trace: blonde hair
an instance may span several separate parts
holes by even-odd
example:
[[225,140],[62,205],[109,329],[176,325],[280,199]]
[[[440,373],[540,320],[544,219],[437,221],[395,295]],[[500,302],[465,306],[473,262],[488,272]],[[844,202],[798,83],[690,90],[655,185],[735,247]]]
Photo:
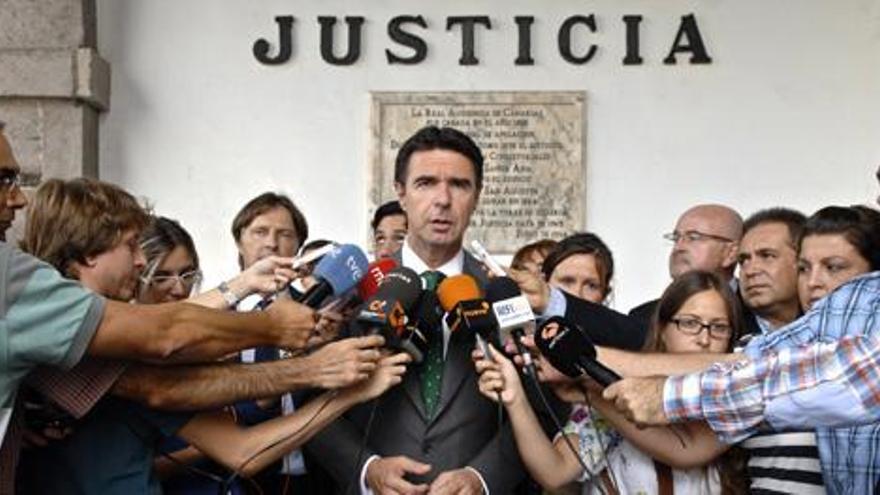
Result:
[[132,195],[116,185],[88,178],[79,178],[71,180],[49,179],[37,189],[30,207],[21,249],[49,263],[69,277],[75,276],[70,270],[73,262],[84,264],[87,258],[106,252],[118,244],[123,234],[129,230],[141,231],[149,222],[149,214]]

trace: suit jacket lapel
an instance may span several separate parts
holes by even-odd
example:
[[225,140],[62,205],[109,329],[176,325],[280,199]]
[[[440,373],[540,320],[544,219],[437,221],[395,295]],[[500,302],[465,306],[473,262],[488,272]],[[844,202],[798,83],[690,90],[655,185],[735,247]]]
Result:
[[[440,400],[433,418],[428,418],[421,392],[421,386],[418,368],[414,366],[408,372],[402,385],[409,398],[419,413],[427,422],[432,423],[437,420],[448,406],[464,379],[472,370],[473,365],[470,358],[470,352],[474,343],[474,339],[464,335],[451,335],[444,365]],[[463,266],[463,272],[474,277],[483,288],[488,282],[488,276],[480,263],[466,251]],[[402,255],[400,250],[392,256],[398,264],[402,266]]]
[[448,406],[452,403],[453,398],[467,376],[472,370],[473,366],[470,359],[470,352],[473,347],[474,339],[460,334],[451,335],[444,365],[440,399],[435,416],[430,419],[432,423],[437,420]]

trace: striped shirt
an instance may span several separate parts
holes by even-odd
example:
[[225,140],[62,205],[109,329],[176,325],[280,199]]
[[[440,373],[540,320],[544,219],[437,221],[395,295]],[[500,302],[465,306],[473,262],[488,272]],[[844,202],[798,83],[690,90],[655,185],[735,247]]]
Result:
[[775,433],[764,433],[753,436],[740,444],[749,454],[748,471],[751,482],[751,494],[774,494],[825,495],[825,491],[816,441],[815,431],[809,432]]

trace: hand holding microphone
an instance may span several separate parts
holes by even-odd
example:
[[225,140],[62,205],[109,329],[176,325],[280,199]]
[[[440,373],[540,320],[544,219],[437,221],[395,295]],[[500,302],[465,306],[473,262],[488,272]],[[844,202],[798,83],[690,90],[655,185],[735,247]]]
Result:
[[355,320],[360,329],[360,333],[366,335],[374,334],[383,335],[389,348],[404,351],[411,355],[414,362],[421,362],[427,349],[423,336],[413,329],[412,320],[413,309],[419,301],[422,293],[421,278],[412,270],[405,267],[398,267],[384,275],[383,280],[375,293],[364,302]]
[[368,261],[366,256],[360,248],[352,244],[345,244],[333,248],[330,252],[323,256],[315,268],[313,275],[317,281],[298,301],[312,308],[318,308],[329,296],[339,296],[346,293],[355,287],[366,274],[368,267]]
[[493,346],[490,343],[487,347],[491,354],[488,356],[484,355],[482,350],[474,350],[472,354],[476,371],[479,375],[478,386],[481,393],[488,398],[496,402],[500,400],[505,406],[509,406],[516,402],[524,399],[525,395],[521,381],[513,363]]
[[522,342],[525,337],[534,333],[535,323],[535,317],[531,309],[529,301],[524,297],[516,283],[511,278],[504,276],[498,276],[491,281],[487,289],[487,300],[492,303],[493,312],[498,323],[501,343],[503,344],[509,340],[513,340],[517,353],[522,357],[524,371],[531,376],[536,377],[537,375],[532,356]]

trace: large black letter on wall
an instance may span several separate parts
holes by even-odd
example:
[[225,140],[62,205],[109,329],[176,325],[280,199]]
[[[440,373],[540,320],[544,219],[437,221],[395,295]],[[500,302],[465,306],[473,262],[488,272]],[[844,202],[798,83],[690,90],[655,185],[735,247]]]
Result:
[[348,48],[346,54],[341,57],[336,57],[333,51],[334,26],[337,19],[333,16],[318,16],[321,34],[320,33],[321,41],[320,46],[322,58],[327,62],[334,65],[350,65],[354,63],[359,59],[361,44],[361,28],[364,22],[364,17],[360,16],[346,16],[345,21],[348,26]]
[[518,28],[518,56],[515,60],[515,65],[534,65],[534,60],[531,55],[531,26],[534,22],[534,16],[517,16],[514,18]]
[[402,57],[394,53],[390,50],[386,49],[386,59],[389,64],[417,64],[421,62],[426,58],[427,50],[427,45],[423,39],[402,29],[402,25],[409,23],[415,24],[423,28],[427,28],[427,24],[425,20],[421,15],[417,16],[402,16],[393,17],[389,22],[387,28],[389,37],[394,41],[404,46],[411,48],[414,52],[412,56],[408,57]]
[[[672,47],[668,56],[663,60],[664,64],[676,64],[676,53],[691,53],[690,64],[709,64],[713,61],[708,55],[698,28],[696,20],[693,14],[682,16],[679,29]],[[685,38],[688,40],[685,45]]]
[[568,62],[574,64],[584,64],[590,61],[597,51],[595,44],[591,44],[587,52],[584,56],[580,57],[575,56],[572,52],[571,41],[571,32],[573,27],[577,24],[583,24],[589,28],[591,32],[596,33],[596,25],[594,15],[585,16],[578,15],[567,18],[561,26],[558,35],[558,45],[561,56]]
[[447,31],[457,24],[462,24],[462,54],[459,60],[459,65],[477,65],[479,62],[475,55],[474,42],[475,44],[475,24],[484,25],[487,29],[491,29],[491,23],[488,16],[451,16],[447,18]]
[[271,48],[270,44],[266,39],[261,38],[254,42],[252,49],[254,56],[260,63],[270,65],[276,65],[284,63],[290,59],[292,51],[292,27],[294,20],[294,16],[279,16],[275,18],[279,28],[279,35],[278,54],[273,58],[268,55]]
[[643,60],[640,54],[639,25],[642,19],[642,15],[626,15],[622,17],[626,27],[626,55],[623,60],[623,65],[641,65]]

